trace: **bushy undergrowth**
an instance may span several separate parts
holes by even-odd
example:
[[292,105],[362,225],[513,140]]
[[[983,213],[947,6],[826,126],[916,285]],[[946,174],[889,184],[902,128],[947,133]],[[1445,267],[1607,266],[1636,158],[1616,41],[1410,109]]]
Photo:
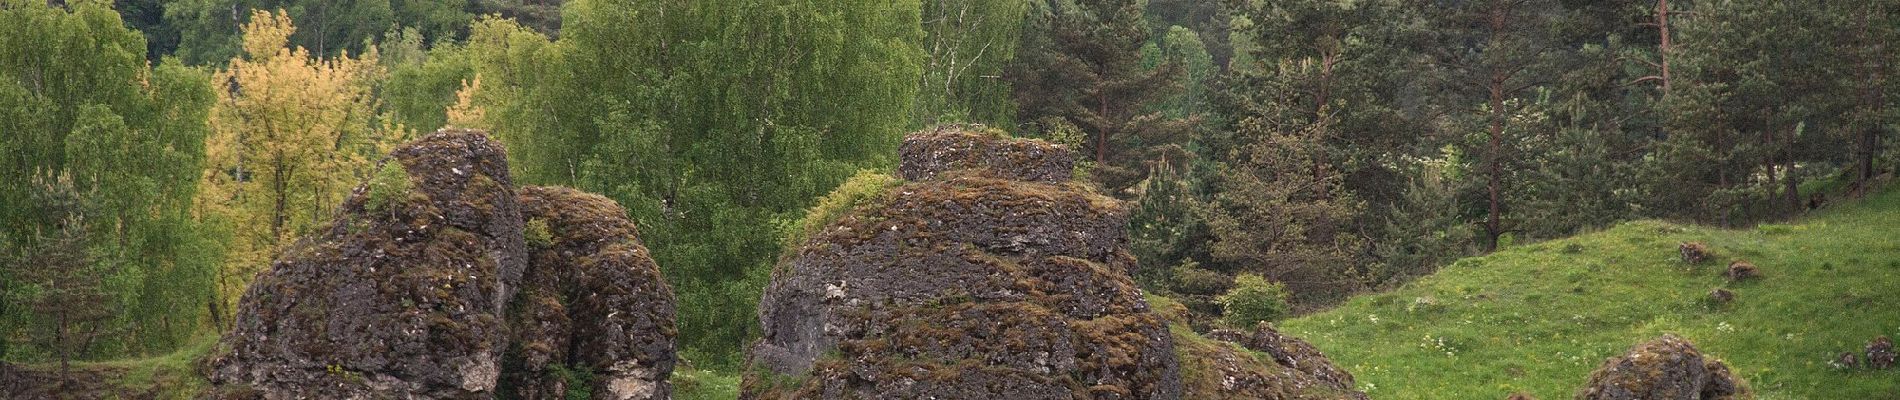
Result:
[[[1546,399],[1571,397],[1603,360],[1664,333],[1680,334],[1706,353],[1723,359],[1765,399],[1839,399],[1890,398],[1900,394],[1900,371],[1840,370],[1828,362],[1842,352],[1857,351],[1877,335],[1900,336],[1900,191],[1890,191],[1860,204],[1847,204],[1803,220],[1748,229],[1725,230],[1654,221],[1629,222],[1602,232],[1516,247],[1487,256],[1465,259],[1394,291],[1357,297],[1332,310],[1282,322],[1283,331],[1309,340],[1358,377],[1361,387],[1375,398],[1416,399],[1502,398],[1519,390]],[[1745,259],[1761,267],[1765,278],[1736,284],[1725,282],[1721,269],[1734,259]],[[1707,243],[1720,258],[1694,266],[1681,262],[1676,245],[1692,241]],[[1737,294],[1734,301],[1717,308],[1704,301],[1713,288],[1726,288]]]
[[1277,282],[1270,282],[1258,275],[1250,274],[1242,274],[1235,278],[1233,289],[1217,298],[1223,309],[1223,320],[1234,327],[1244,328],[1251,327],[1260,322],[1277,320],[1289,314],[1291,310],[1288,300],[1289,295],[1284,285]]

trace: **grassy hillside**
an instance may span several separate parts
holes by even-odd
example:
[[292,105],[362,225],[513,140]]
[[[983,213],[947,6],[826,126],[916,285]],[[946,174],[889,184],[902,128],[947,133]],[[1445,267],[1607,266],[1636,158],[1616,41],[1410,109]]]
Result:
[[[1653,221],[1629,222],[1602,232],[1511,248],[1488,256],[1465,259],[1395,291],[1358,297],[1335,309],[1283,322],[1283,330],[1311,341],[1358,377],[1363,390],[1379,399],[1500,399],[1513,392],[1526,391],[1544,399],[1569,399],[1603,359],[1620,354],[1631,346],[1669,331],[1687,338],[1704,352],[1724,360],[1757,391],[1759,399],[1900,399],[1900,371],[1842,371],[1829,364],[1841,351],[1858,351],[1875,335],[1900,336],[1900,191],[1890,191],[1857,204],[1848,204],[1790,224],[1763,225],[1754,229],[1726,230]],[[1725,266],[1734,259],[1746,259],[1763,268],[1765,279],[1730,285],[1720,275]],[[1719,255],[1703,265],[1688,266],[1677,258],[1678,242],[1702,241]],[[1725,306],[1712,306],[1705,295],[1718,286],[1735,290],[1738,300]]]

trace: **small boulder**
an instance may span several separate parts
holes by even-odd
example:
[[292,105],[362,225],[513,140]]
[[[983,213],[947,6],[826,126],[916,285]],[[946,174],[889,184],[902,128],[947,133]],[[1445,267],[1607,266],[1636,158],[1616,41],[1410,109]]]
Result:
[[1841,352],[1831,364],[1836,368],[1851,370],[1859,367],[1859,357],[1853,352]]
[[1575,397],[1585,400],[1626,400],[1671,399],[1696,400],[1734,399],[1748,391],[1722,362],[1705,357],[1690,343],[1674,335],[1665,335],[1657,339],[1635,346],[1623,355],[1606,360],[1590,377],[1587,384]]
[[1700,242],[1684,242],[1679,245],[1679,252],[1682,261],[1688,264],[1699,264],[1709,259],[1712,255],[1708,247],[1704,244]]
[[1536,398],[1528,393],[1524,392],[1519,392],[1509,395],[1506,400],[1537,400]]
[[1737,260],[1730,264],[1724,276],[1731,282],[1738,282],[1761,277],[1761,271],[1753,264],[1745,260]]
[[1870,368],[1883,370],[1893,366],[1896,358],[1896,354],[1893,341],[1888,336],[1880,336],[1875,339],[1866,346],[1865,351],[1867,360],[1867,364]]
[[1736,298],[1736,293],[1731,290],[1723,288],[1715,288],[1709,292],[1707,296],[1710,302],[1717,305],[1721,305],[1733,302]]
[[1351,374],[1333,363],[1315,347],[1301,339],[1282,334],[1266,322],[1260,322],[1252,333],[1226,329],[1219,329],[1211,331],[1207,334],[1208,338],[1234,343],[1248,349],[1268,354],[1278,364],[1304,373],[1337,389],[1350,390],[1355,387],[1355,379]]

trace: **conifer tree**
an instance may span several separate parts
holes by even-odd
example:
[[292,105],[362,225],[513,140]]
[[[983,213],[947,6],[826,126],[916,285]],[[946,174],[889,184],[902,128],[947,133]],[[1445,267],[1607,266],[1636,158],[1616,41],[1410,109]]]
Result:
[[1009,73],[1019,110],[1019,121],[1039,121],[1052,116],[1080,128],[1088,136],[1083,143],[1083,154],[1094,162],[1093,178],[1111,194],[1122,196],[1147,174],[1149,160],[1159,160],[1162,154],[1178,154],[1192,121],[1167,118],[1151,106],[1181,88],[1182,67],[1175,63],[1167,63],[1158,68],[1143,68],[1141,49],[1150,39],[1151,30],[1145,19],[1142,0],[1087,0],[1074,2],[1051,1],[1030,12],[1023,37],[1022,55]]

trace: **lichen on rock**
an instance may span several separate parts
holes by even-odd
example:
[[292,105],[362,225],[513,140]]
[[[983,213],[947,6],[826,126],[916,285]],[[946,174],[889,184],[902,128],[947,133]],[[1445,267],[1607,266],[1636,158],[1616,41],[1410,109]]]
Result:
[[1160,315],[1151,312],[1127,273],[1136,265],[1126,246],[1126,206],[1067,179],[1074,155],[1062,146],[940,127],[907,138],[899,169],[908,181],[827,225],[778,266],[759,308],[765,336],[751,348],[743,398],[979,398],[1046,399],[1097,398],[1180,399],[1180,384],[1172,337]]
[[[650,399],[669,397],[666,379],[674,365],[673,297],[619,205],[602,197],[559,188],[526,188],[516,197],[502,147],[479,131],[443,130],[394,150],[370,181],[357,188],[328,225],[288,247],[252,285],[242,299],[232,327],[203,366],[215,388],[209,397],[236,399],[367,399],[400,398],[467,399],[563,397],[571,380],[591,386],[595,398]],[[535,219],[541,240],[529,251],[524,223]]]
[[1709,400],[1742,398],[1748,391],[1744,383],[1720,361],[1706,357],[1687,341],[1674,335],[1666,335],[1634,347],[1622,355],[1606,360],[1590,377],[1587,384],[1577,395],[1577,399],[1598,400],[1628,400],[1661,399]]
[[675,364],[675,299],[647,250],[638,240],[635,225],[625,218],[626,211],[611,199],[566,188],[529,186],[519,190],[519,201],[525,219],[538,222],[545,237],[529,249],[529,268],[508,318],[513,333],[502,377],[503,395],[524,399],[562,398],[570,389],[564,371],[587,371],[593,399],[663,399],[671,397],[667,380]]
[[232,331],[221,340],[221,351],[209,360],[211,381],[265,398],[369,398],[384,397],[479,398],[491,394],[505,337],[500,312],[525,267],[520,216],[502,147],[477,131],[444,130],[396,149],[378,168],[402,168],[411,186],[401,193],[378,193],[379,205],[370,211],[368,184],[354,191],[328,226],[294,243],[258,276],[241,300]]

